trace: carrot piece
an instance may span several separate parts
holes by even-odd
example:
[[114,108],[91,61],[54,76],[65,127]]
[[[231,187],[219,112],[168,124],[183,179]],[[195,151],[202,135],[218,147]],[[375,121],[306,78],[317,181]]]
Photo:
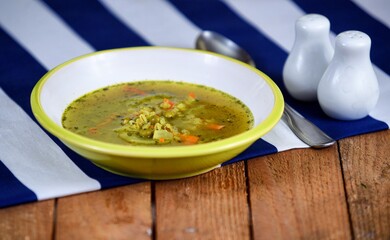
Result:
[[95,126],[98,128],[102,127],[110,123],[116,118],[117,114],[111,114],[111,115]]
[[160,138],[159,141],[159,143],[164,143],[165,141],[165,139],[164,138]]
[[89,128],[88,131],[89,134],[96,134],[98,133],[98,129],[101,128],[110,123],[116,118],[117,114],[111,114],[110,116],[105,119],[101,122],[99,123],[94,127]]
[[180,134],[180,137],[183,143],[186,144],[195,144],[199,141],[199,137],[194,135],[186,135],[182,134],[181,136]]
[[146,92],[140,89],[133,87],[131,87],[127,85],[126,84],[123,88],[123,91],[128,92],[134,93],[140,95],[145,95],[146,93]]
[[222,125],[214,123],[210,123],[206,125],[207,128],[213,130],[219,130],[225,127],[225,125]]
[[195,93],[191,92],[187,95],[190,97],[194,99],[196,98],[196,97]]
[[167,109],[172,109],[174,107],[175,103],[170,100],[166,98],[165,99],[164,97],[163,102],[168,104],[170,107]]

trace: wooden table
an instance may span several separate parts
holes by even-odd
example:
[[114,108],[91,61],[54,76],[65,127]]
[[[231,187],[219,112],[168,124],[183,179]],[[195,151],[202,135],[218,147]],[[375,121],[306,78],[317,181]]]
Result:
[[148,182],[28,204],[0,209],[0,239],[127,239],[319,239],[390,239],[390,130],[342,139],[336,145],[323,150],[305,149],[291,150],[229,165],[199,176],[180,180]]

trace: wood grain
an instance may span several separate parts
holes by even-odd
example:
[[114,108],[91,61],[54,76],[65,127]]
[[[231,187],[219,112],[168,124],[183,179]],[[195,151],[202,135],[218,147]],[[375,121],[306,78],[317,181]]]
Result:
[[151,211],[151,190],[149,182],[145,182],[128,186],[67,197],[58,199],[57,214],[57,223],[55,231],[56,239],[92,239],[96,240],[101,239],[151,239],[152,220]]
[[223,239],[250,239],[249,215],[249,211],[247,203],[247,198],[245,178],[245,169],[244,162],[235,163],[199,176],[181,180],[157,182],[155,186],[156,210],[156,239],[210,239],[214,240]]
[[292,150],[248,161],[248,171],[251,209],[252,211],[254,238],[259,239],[351,239],[349,222],[340,164],[336,145],[323,150],[305,149]]
[[353,232],[355,239],[367,239],[386,240],[390,239],[390,143],[390,130],[357,136],[341,140],[340,143],[341,159],[345,177],[348,200],[352,223]]
[[54,204],[55,200],[48,200],[40,202],[25,204],[8,208],[0,209],[0,239],[5,240],[23,239],[36,240],[45,240],[52,239],[53,233],[53,226],[54,218],[53,220]]

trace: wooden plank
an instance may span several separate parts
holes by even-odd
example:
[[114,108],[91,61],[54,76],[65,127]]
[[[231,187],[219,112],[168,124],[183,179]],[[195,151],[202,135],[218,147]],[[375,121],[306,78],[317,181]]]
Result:
[[253,235],[255,239],[351,239],[350,229],[341,169],[336,145],[326,149],[319,150],[309,149],[300,149],[283,152],[248,161],[248,172],[250,195],[250,203],[252,211],[253,227]]
[[353,232],[355,239],[367,239],[386,240],[390,239],[390,143],[390,130],[373,133],[340,140],[340,150],[346,185],[347,194],[351,217]]
[[52,239],[53,233],[53,225],[54,200],[48,200],[39,202],[26,204],[0,209],[0,239],[5,240],[22,239],[37,240],[41,240]]
[[146,182],[137,184],[105,190],[72,196],[59,199],[57,206],[57,223],[55,233],[57,239],[151,239],[152,220],[151,209],[151,193],[150,182]]
[[156,224],[156,239],[245,239],[250,239],[249,216],[249,212],[247,201],[245,174],[245,166],[243,161],[220,168],[199,176],[180,180],[156,182],[155,186]]

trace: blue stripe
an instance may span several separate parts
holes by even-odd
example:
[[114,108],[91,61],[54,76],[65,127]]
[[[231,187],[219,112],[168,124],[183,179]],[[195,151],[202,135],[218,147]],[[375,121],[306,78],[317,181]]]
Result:
[[[0,28],[0,44],[1,48],[0,61],[0,87],[35,121],[30,106],[30,94],[35,84],[47,71],[27,52]],[[103,170],[97,167],[88,160],[76,154],[55,137],[48,133],[52,138],[75,163],[79,168],[89,176],[100,182],[102,188],[106,188],[110,187],[139,182],[140,180],[119,176]]]
[[0,60],[0,86],[17,104],[23,108],[25,112],[29,114],[30,117],[33,117],[30,107],[30,93],[35,84],[46,71],[43,67],[10,37],[0,28],[0,45],[1,49]]
[[58,14],[82,37],[92,45],[95,49],[100,50],[136,46],[144,46],[149,44],[134,32],[129,29],[121,22],[114,17],[96,0],[68,0],[66,1],[45,1],[47,5],[51,7]]
[[331,30],[337,34],[347,30],[358,30],[367,33],[372,40],[371,55],[372,62],[388,74],[390,74],[390,65],[388,59],[390,55],[390,29],[382,23],[373,18],[363,10],[350,1],[346,0],[330,0],[318,2],[319,1],[294,0],[305,12],[313,12],[321,14],[329,18],[331,25]]
[[37,196],[29,189],[22,184],[8,169],[0,160],[0,208],[27,202],[37,201]]
[[245,48],[253,57],[258,67],[273,79],[283,92],[286,101],[295,108],[303,115],[312,121],[334,138],[338,139],[358,134],[365,133],[369,129],[373,131],[379,130],[388,129],[387,125],[370,117],[357,121],[338,121],[327,117],[322,111],[318,103],[316,102],[309,103],[297,101],[291,98],[284,88],[282,77],[282,71],[284,63],[287,57],[287,53],[276,45],[273,41],[269,39],[250,24],[243,19],[226,5],[219,1],[198,1],[197,4],[188,4],[187,2],[179,0],[170,0],[171,3],[189,19],[200,28],[206,30],[212,30],[220,33],[230,38],[237,43]]

